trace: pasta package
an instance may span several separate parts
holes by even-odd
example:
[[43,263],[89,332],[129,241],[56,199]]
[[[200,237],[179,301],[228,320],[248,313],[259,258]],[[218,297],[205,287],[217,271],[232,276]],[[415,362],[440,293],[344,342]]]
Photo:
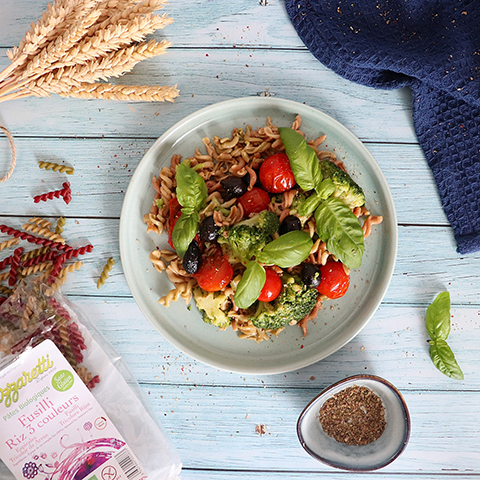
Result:
[[0,459],[0,475],[1,479],[74,480],[108,478],[119,480],[175,480],[181,471],[181,463],[173,446],[142,396],[139,386],[122,359],[73,304],[59,292],[38,279],[22,279],[13,293],[0,307]]

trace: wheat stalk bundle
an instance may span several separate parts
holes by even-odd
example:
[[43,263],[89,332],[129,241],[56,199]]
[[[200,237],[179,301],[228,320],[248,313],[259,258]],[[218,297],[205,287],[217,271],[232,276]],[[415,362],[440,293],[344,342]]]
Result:
[[173,20],[165,14],[161,15],[153,13],[165,7],[167,0],[53,0],[36,23],[32,23],[23,40],[7,54],[11,62],[0,74],[0,102],[32,96],[44,97],[56,94],[66,97],[135,101],[173,101],[179,94],[176,86],[113,85],[99,80],[107,81],[109,77],[118,77],[132,70],[136,64],[142,60],[164,54],[171,43],[167,41],[145,40],[148,35],[170,24]]

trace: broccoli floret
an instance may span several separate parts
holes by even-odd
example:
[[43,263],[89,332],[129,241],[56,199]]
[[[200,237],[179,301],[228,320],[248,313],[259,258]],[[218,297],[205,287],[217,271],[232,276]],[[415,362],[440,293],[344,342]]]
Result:
[[249,260],[268,243],[272,240],[272,235],[278,231],[279,225],[278,216],[274,213],[266,210],[248,219],[238,223],[231,227],[225,227],[220,230],[220,234],[218,238],[218,242],[229,247],[234,257],[243,261]]
[[275,329],[283,327],[293,321],[298,322],[310,312],[315,305],[318,295],[318,291],[314,288],[307,288],[298,276],[284,274],[282,278],[283,285],[281,294],[271,303],[262,302],[258,302],[258,306],[254,315],[249,318],[257,328],[268,329]]
[[334,163],[328,160],[320,161],[321,174],[322,173],[324,179],[330,178],[333,182],[335,186],[335,192],[333,195],[341,200],[351,208],[359,207],[365,205],[365,197],[362,189],[349,175]]
[[221,328],[226,328],[230,326],[231,320],[221,308],[227,301],[226,295],[222,292],[207,292],[200,288],[195,288],[193,291],[193,295],[197,306],[200,311],[205,322]]

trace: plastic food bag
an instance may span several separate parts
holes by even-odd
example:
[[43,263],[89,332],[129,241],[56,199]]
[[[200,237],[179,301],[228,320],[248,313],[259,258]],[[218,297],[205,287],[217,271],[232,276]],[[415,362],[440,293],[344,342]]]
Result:
[[0,466],[1,480],[19,479],[52,480],[96,480],[106,478],[114,480],[172,480],[178,478],[182,466],[177,454],[144,400],[140,388],[121,358],[98,332],[63,295],[37,280],[24,279],[0,308],[0,457],[14,474],[4,472],[4,465]]

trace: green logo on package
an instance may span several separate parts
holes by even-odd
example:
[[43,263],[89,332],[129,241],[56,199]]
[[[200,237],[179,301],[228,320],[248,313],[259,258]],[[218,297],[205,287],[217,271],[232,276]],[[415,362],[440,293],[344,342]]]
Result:
[[64,392],[68,390],[73,386],[74,380],[73,374],[67,370],[59,370],[52,378],[52,385],[54,389],[60,392]]

